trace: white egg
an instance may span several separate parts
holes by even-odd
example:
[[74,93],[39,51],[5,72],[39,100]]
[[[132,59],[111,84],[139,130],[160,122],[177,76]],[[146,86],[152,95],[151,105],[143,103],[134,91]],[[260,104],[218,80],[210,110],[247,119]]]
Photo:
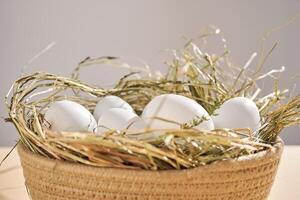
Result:
[[132,107],[125,101],[119,97],[115,96],[114,96],[108,95],[110,96],[106,96],[99,101],[96,106],[93,114],[96,120],[98,121],[102,115],[104,113],[108,110],[112,108],[121,108],[129,111],[134,113],[134,111]]
[[126,131],[126,134],[129,138],[137,140],[150,140],[159,138],[164,133],[149,132],[145,132],[147,127],[147,125],[145,121],[143,119],[139,118],[130,125]]
[[154,118],[161,118],[169,120],[174,121],[181,124],[189,122],[197,117],[201,118],[204,117],[207,119],[194,128],[201,129],[210,130],[214,129],[214,125],[212,120],[206,110],[199,104],[195,101],[189,98],[180,95],[170,94],[165,94],[163,95],[157,96],[151,100],[144,110],[142,114],[142,118],[148,123],[149,128],[160,129],[176,128],[180,128],[180,125],[160,120]]
[[136,118],[128,127],[128,130],[133,131],[143,131],[147,126],[146,122],[142,119],[140,117]]
[[124,130],[128,128],[130,126],[140,119],[135,113],[129,110],[120,108],[111,108],[102,114],[98,122],[98,133],[104,132],[109,130],[111,129],[120,130]]
[[60,132],[61,131],[91,132],[95,131],[97,127],[97,123],[93,116],[86,108],[79,104],[75,102],[67,100],[61,100],[63,101],[58,101],[51,104],[47,111],[46,110],[45,117],[46,123],[50,123],[50,129],[56,131]]
[[259,111],[255,103],[251,100],[247,98],[243,97],[236,97],[231,99],[230,99],[223,103],[214,113],[215,116],[212,117],[214,122],[215,128],[228,128],[232,129],[241,128],[249,128],[253,131],[259,130],[260,126],[260,116]]

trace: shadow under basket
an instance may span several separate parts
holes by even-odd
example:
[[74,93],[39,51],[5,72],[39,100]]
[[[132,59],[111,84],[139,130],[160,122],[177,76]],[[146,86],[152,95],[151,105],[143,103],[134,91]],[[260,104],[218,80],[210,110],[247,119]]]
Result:
[[18,149],[25,179],[25,183],[32,199],[35,200],[84,200],[99,199],[126,200],[163,199],[224,200],[258,200],[267,199],[271,189],[277,170],[283,147],[282,141],[274,146],[272,150],[266,150],[253,155],[245,156],[233,160],[221,161],[208,165],[186,170],[171,170],[159,171],[137,170],[92,167],[79,164],[50,159],[34,154],[26,148],[22,144],[18,145]]

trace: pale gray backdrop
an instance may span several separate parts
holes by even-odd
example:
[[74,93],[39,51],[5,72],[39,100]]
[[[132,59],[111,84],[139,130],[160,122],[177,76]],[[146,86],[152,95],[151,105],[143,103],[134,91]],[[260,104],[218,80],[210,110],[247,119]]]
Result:
[[[182,36],[196,37],[204,26],[211,24],[218,25],[228,41],[234,62],[241,65],[245,64],[251,54],[259,49],[259,41],[263,33],[282,23],[289,17],[300,11],[300,1],[296,0],[251,0],[246,1],[230,0],[223,1],[211,0],[201,0],[197,1],[187,0],[178,1],[164,0],[151,0],[147,1],[137,0],[122,0],[118,1],[112,0],[77,1],[73,0],[0,0],[0,97],[3,98],[13,81],[20,75],[21,69],[34,55],[54,40],[57,45],[29,65],[27,72],[40,71],[47,71],[64,75],[69,73],[78,62],[87,56],[118,55],[126,56],[130,61],[134,58],[141,58],[156,69],[165,69],[163,62],[166,56],[163,50],[167,48],[178,48],[182,46],[184,41]],[[300,39],[300,18],[293,23],[271,36],[266,44],[270,47],[275,41],[280,43],[266,64],[265,71],[285,65],[287,69],[285,74],[280,78],[284,87],[292,87],[290,77],[300,72],[299,65]],[[111,85],[121,74],[114,69],[107,69],[103,68],[84,73],[82,79],[95,82],[100,85]],[[18,136],[12,124],[4,124],[1,118],[0,133],[0,145],[10,145],[14,144]],[[285,130],[282,135],[287,144],[300,144],[299,126]],[[1,117],[7,117],[7,110],[1,102],[0,113]],[[295,94],[300,93],[299,86],[295,90]],[[299,79],[292,80],[299,83]]]

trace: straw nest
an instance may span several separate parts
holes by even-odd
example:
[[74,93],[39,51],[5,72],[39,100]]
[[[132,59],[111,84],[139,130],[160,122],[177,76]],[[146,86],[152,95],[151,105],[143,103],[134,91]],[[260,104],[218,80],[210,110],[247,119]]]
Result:
[[[272,147],[282,129],[288,126],[300,123],[300,96],[286,98],[289,94],[287,90],[278,90],[278,81],[275,76],[284,70],[275,70],[262,74],[261,69],[270,52],[261,53],[257,67],[251,70],[249,66],[255,55],[254,53],[244,67],[237,67],[230,63],[228,57],[229,52],[225,42],[223,52],[219,55],[212,55],[205,53],[197,46],[208,37],[218,34],[218,29],[202,35],[198,41],[190,40],[182,49],[174,51],[174,56],[171,62],[167,62],[168,68],[167,74],[154,73],[146,67],[131,67],[117,58],[113,57],[87,58],[81,62],[70,77],[57,76],[49,73],[39,72],[24,76],[16,81],[6,97],[6,101],[9,111],[8,121],[13,123],[19,132],[21,141],[30,151],[43,156],[55,159],[80,163],[91,166],[156,170],[169,169],[183,169],[195,167],[226,159],[235,159],[241,156],[252,154]],[[78,102],[92,111],[99,98],[108,95],[115,95],[121,97],[131,105],[139,115],[144,107],[153,97],[166,93],[174,93],[186,96],[195,100],[205,108],[211,116],[224,101],[237,96],[244,96],[252,99],[258,106],[262,121],[261,129],[256,132],[243,128],[234,130],[220,129],[209,131],[203,131],[192,129],[203,119],[195,119],[184,124],[177,130],[138,130],[133,134],[127,135],[125,130],[110,130],[101,136],[90,133],[85,134],[72,132],[57,133],[50,131],[43,118],[45,111],[51,103],[58,100],[67,99]],[[78,79],[80,69],[95,64],[108,64],[129,69],[129,73],[120,79],[113,88],[107,89],[87,84]],[[271,93],[263,96],[257,82],[267,77],[274,77],[274,88]],[[150,135],[156,132],[164,133],[158,138],[136,139],[143,135]]]

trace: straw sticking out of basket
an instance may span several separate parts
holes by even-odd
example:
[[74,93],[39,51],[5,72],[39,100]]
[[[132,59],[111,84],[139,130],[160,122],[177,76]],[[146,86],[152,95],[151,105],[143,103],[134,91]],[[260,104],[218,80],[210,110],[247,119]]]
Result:
[[[58,76],[48,73],[38,72],[23,77],[16,81],[6,98],[6,103],[9,109],[10,119],[19,131],[22,143],[32,152],[51,158],[73,162],[77,162],[92,166],[145,169],[180,169],[191,168],[227,159],[234,159],[244,155],[253,154],[271,148],[281,130],[286,127],[300,123],[300,96],[296,96],[287,102],[282,101],[289,95],[286,90],[280,91],[277,86],[279,80],[275,79],[274,91],[265,96],[260,96],[261,90],[256,81],[271,76],[275,78],[276,73],[282,73],[283,70],[271,71],[265,74],[260,73],[261,67],[254,74],[250,69],[250,65],[255,56],[251,57],[249,61],[241,68],[233,66],[228,57],[229,52],[225,40],[221,38],[225,50],[219,55],[211,55],[203,52],[195,41],[189,41],[183,49],[174,52],[173,60],[168,63],[169,69],[166,75],[155,77],[149,68],[131,67],[115,57],[87,58],[78,65],[71,77]],[[56,101],[67,99],[79,103],[89,110],[93,110],[99,98],[109,95],[114,95],[120,97],[130,104],[137,114],[141,113],[146,105],[156,96],[171,93],[181,95],[193,99],[203,106],[211,116],[227,100],[236,97],[243,96],[253,100],[258,108],[261,116],[261,128],[254,133],[247,129],[232,130],[228,129],[219,129],[208,131],[198,130],[184,123],[181,130],[171,129],[164,130],[150,129],[138,131],[134,134],[128,136],[125,130],[110,130],[101,136],[89,133],[63,132],[58,134],[44,127],[44,115],[50,104]],[[130,69],[129,74],[121,78],[113,88],[107,89],[93,86],[79,80],[79,72],[82,68],[97,64],[106,64]],[[133,137],[155,133],[160,133],[162,137],[138,140]],[[220,34],[214,29],[200,39],[204,40],[209,35]],[[133,77],[141,71],[141,78]]]

